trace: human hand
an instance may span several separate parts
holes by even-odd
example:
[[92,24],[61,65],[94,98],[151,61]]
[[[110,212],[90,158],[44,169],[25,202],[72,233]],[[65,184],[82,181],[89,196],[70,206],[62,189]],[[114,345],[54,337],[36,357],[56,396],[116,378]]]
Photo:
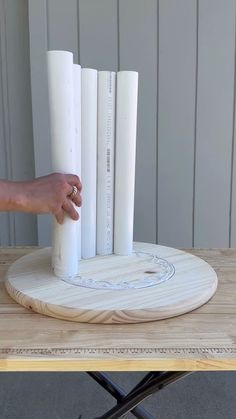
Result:
[[[50,213],[54,215],[59,223],[62,224],[64,219],[65,213],[74,220],[79,220],[79,215],[75,208],[75,205],[79,207],[82,205],[82,199],[81,195],[82,185],[78,176],[70,174],[53,173],[49,175],[37,178],[31,181],[23,182],[15,182],[22,185],[22,197],[21,202],[22,210],[25,211],[39,214],[40,213]],[[73,189],[75,185],[78,191],[76,195],[72,198],[69,197]]]

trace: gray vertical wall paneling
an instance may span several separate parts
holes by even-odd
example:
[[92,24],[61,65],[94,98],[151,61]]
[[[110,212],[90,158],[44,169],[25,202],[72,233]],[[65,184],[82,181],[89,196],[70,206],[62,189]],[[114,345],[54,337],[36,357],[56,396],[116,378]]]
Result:
[[39,176],[46,174],[51,171],[51,159],[50,140],[49,117],[48,99],[47,76],[46,58],[47,44],[46,2],[46,0],[39,1],[35,0],[29,0],[29,23],[30,41],[31,75],[32,106],[34,138],[35,164],[36,175]]
[[[7,93],[7,107],[8,129],[6,141],[10,150],[11,167],[10,174],[14,180],[21,180],[32,179],[34,176],[34,158],[32,136],[32,125],[31,102],[29,65],[28,28],[28,4],[23,0],[16,1],[12,0],[4,1],[5,29],[5,39],[6,49],[5,54],[7,74]],[[20,245],[29,244],[34,244],[37,242],[36,217],[30,214],[20,213],[15,213],[13,217],[14,221],[14,243]]]
[[[30,44],[31,87],[32,95],[33,132],[34,140],[35,164],[35,168],[36,176],[40,176],[45,175],[51,172],[51,156],[50,137],[49,114],[47,78],[46,53],[48,48],[47,43],[47,9],[46,0],[29,0],[29,22]],[[47,215],[40,215],[38,218],[38,239],[39,245],[49,245],[51,242],[51,216]]]
[[[158,242],[176,246],[191,246],[192,234],[192,215],[194,222],[194,245],[206,247],[228,246],[229,240],[230,185],[232,189],[232,207],[231,228],[232,246],[236,244],[236,232],[235,155],[233,159],[233,175],[231,184],[231,160],[233,125],[234,58],[235,36],[235,0],[199,0],[199,22],[197,39],[196,16],[196,0],[160,0],[159,31],[161,39],[158,43],[157,25],[158,17],[158,0],[98,0],[81,0],[68,2],[48,0],[48,20],[46,10],[46,0],[29,0],[30,12],[31,70],[36,174],[40,175],[50,171],[49,133],[46,84],[46,61],[42,58],[47,48],[47,28],[50,48],[70,49],[76,54],[80,45],[78,58],[82,66],[113,70],[124,69],[139,70],[140,76],[136,185],[135,196],[135,240],[156,242],[156,192],[158,188]],[[48,244],[51,229],[44,224],[39,228],[41,244]],[[10,140],[0,144],[1,150],[7,146],[9,161],[7,167],[2,167],[2,172],[11,171]],[[156,161],[157,149],[156,114],[159,105],[158,132],[159,137],[158,166]],[[196,150],[194,167],[194,123],[196,130]],[[159,181],[156,185],[156,173],[157,165]],[[159,87],[159,100],[157,105],[157,91]],[[197,116],[194,122],[194,110]],[[5,107],[7,103],[5,94]]]
[[[233,133],[232,144],[231,167],[231,194],[230,199],[231,197],[230,204],[230,229],[229,233],[230,237],[229,244],[230,247],[236,247],[236,137],[235,139],[236,133],[236,24],[235,26],[235,39],[234,72],[234,96],[233,113],[234,111],[233,120]],[[236,13],[235,15],[235,24],[236,22]]]
[[194,242],[195,247],[228,247],[229,243],[230,184],[233,116],[234,61],[235,33],[235,0],[224,2],[220,0],[199,0],[198,77],[198,96],[197,107],[196,152],[194,229],[195,233]]
[[158,136],[158,197],[157,201],[158,209],[158,243],[176,247],[192,247],[193,183],[194,163],[195,92],[196,80],[196,59],[197,5],[196,0],[160,0],[159,7],[159,75]]
[[136,170],[134,225],[134,239],[147,242],[156,243],[156,174],[157,132],[156,122],[157,102],[157,17],[158,13],[156,0],[150,0],[146,1],[138,0],[121,0],[119,3],[119,20],[120,70],[134,70],[139,72],[138,122],[137,131]]
[[117,0],[79,0],[79,23],[80,45],[80,64],[84,67],[89,67],[101,70],[106,70],[117,71],[118,65],[117,36]]
[[[5,179],[10,178],[11,170],[9,155],[9,142],[6,140],[9,139],[9,131],[8,110],[7,87],[7,80],[6,57],[6,46],[5,19],[5,15],[4,0],[0,0],[0,178]],[[11,229],[11,225],[14,226],[13,214],[11,217],[11,223],[10,221],[10,213],[0,212],[0,245],[9,245],[14,242],[14,236],[10,233],[14,233],[14,228]]]
[[48,34],[48,49],[53,50],[66,50],[72,52],[74,56],[74,62],[78,64],[78,31],[77,26],[78,4],[78,0],[48,0],[47,8]]
[[[30,87],[29,50],[28,19],[28,3],[23,0],[16,1],[12,0],[5,1],[6,24],[7,61],[8,75],[8,91],[10,132],[11,140],[11,151],[12,171],[13,179],[18,180],[25,180],[34,178],[35,174],[34,165],[33,135],[32,128],[31,92]],[[22,213],[15,213],[15,242],[19,245],[29,245],[37,243],[36,217],[34,215]]]

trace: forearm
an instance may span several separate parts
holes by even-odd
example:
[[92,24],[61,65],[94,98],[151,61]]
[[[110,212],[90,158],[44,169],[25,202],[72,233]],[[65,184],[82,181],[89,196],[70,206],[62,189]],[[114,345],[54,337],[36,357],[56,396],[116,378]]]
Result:
[[17,182],[2,180],[0,180],[0,211],[27,211],[27,182]]

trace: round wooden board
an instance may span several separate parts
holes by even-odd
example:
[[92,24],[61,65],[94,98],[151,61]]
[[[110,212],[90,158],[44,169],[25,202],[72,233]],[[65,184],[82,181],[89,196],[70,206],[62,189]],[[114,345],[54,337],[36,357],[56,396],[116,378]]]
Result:
[[[206,303],[214,294],[217,288],[217,277],[215,272],[209,264],[195,256],[177,249],[146,243],[134,242],[133,250],[137,252],[145,252],[153,254],[168,261],[174,265],[175,273],[170,279],[157,285],[139,289],[94,289],[73,285],[59,279],[53,274],[51,266],[51,248],[40,249],[17,260],[10,268],[7,275],[6,288],[11,297],[23,306],[45,315],[72,321],[94,323],[134,323],[152,321],[176,316],[190,311]],[[127,257],[116,255],[101,256],[81,261],[81,268],[95,278],[99,271],[98,267],[103,266],[103,270],[108,276],[110,271],[106,272],[106,259],[112,256],[115,261],[114,268],[119,270],[131,277],[133,272],[137,272],[137,263],[127,264]]]

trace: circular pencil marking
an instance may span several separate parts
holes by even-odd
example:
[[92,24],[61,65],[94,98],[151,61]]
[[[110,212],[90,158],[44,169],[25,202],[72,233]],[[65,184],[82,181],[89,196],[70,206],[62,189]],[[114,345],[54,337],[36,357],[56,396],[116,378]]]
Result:
[[[92,277],[88,277],[83,275],[79,275],[74,278],[70,279],[65,278],[64,281],[76,286],[94,289],[109,290],[143,289],[143,288],[155,286],[170,279],[174,275],[175,271],[174,265],[166,260],[155,255],[151,253],[144,252],[138,251],[140,252],[133,252],[132,255],[128,256],[128,262],[132,261],[135,267],[135,262],[142,261],[148,265],[152,268],[155,267],[155,271],[150,269],[143,272],[138,272],[137,277],[131,279],[127,278],[116,280],[109,281],[105,280],[99,280]],[[120,273],[119,278],[123,276]]]

